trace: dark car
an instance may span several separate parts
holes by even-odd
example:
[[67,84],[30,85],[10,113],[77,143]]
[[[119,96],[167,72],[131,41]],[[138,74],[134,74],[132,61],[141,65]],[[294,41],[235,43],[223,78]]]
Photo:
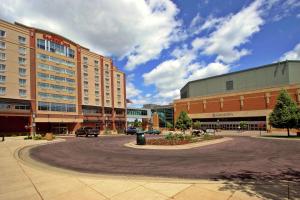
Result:
[[91,127],[82,127],[77,130],[75,132],[76,137],[77,137],[81,135],[83,135],[87,137],[90,135],[94,135],[92,136],[97,137],[99,134],[99,130],[95,128]]
[[144,133],[149,134],[157,134],[157,135],[161,133],[161,131],[156,129],[151,129],[147,131]]
[[132,135],[136,134],[138,131],[135,127],[128,127],[125,131],[126,135],[130,135],[128,134]]

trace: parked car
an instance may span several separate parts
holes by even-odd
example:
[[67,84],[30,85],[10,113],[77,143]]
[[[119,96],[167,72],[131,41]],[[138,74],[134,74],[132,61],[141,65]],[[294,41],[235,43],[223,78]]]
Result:
[[77,130],[75,132],[76,137],[77,137],[81,135],[83,135],[87,137],[90,135],[94,135],[92,136],[97,137],[99,134],[99,130],[95,128],[91,127],[82,127]]
[[149,134],[157,134],[157,135],[161,133],[161,131],[156,129],[151,129],[147,131],[144,133]]
[[192,135],[195,136],[200,136],[205,133],[204,132],[202,129],[201,129],[193,129],[192,131]]
[[137,128],[133,127],[129,127],[125,130],[125,134],[127,135],[131,134],[129,135],[133,135],[137,133],[138,132]]

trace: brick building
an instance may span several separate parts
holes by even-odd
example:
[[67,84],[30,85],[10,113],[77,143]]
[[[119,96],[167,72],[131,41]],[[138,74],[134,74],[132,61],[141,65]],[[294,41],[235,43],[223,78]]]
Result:
[[175,121],[181,111],[186,111],[193,121],[201,121],[202,126],[213,128],[232,129],[237,129],[241,121],[246,121],[248,130],[269,129],[271,128],[268,123],[268,117],[274,106],[279,92],[283,89],[287,90],[291,97],[300,105],[300,61],[285,61],[272,64],[217,76],[188,82],[181,90],[181,99],[174,100],[174,111]]
[[[126,119],[126,103],[125,74],[119,70],[113,63],[111,59],[95,53],[77,43],[57,34],[48,31],[26,26],[18,23],[12,24],[0,19],[0,119],[1,123],[0,132],[23,132],[32,131],[43,132],[52,131],[58,133],[72,132],[78,128],[85,125],[96,127],[102,130],[106,128],[114,130],[125,127]],[[26,130],[25,126],[31,128]]]

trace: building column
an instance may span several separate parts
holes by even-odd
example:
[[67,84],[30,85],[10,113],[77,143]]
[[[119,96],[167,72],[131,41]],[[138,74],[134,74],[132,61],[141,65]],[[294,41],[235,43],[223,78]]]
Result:
[[267,108],[269,108],[270,100],[270,93],[265,93],[266,107]]
[[207,101],[205,100],[203,100],[203,108],[204,112],[206,109],[206,105]]
[[224,99],[222,98],[220,98],[220,109],[223,110],[224,104]]
[[240,110],[243,110],[244,106],[244,96],[240,96]]

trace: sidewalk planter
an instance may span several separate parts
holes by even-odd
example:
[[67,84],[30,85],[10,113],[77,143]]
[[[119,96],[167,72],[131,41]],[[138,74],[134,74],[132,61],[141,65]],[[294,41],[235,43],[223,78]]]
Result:
[[49,141],[54,139],[53,134],[54,133],[46,133],[45,138],[45,139]]
[[144,132],[140,132],[136,133],[137,138],[136,136],[136,144],[139,145],[145,145],[146,144],[146,140],[145,137]]

